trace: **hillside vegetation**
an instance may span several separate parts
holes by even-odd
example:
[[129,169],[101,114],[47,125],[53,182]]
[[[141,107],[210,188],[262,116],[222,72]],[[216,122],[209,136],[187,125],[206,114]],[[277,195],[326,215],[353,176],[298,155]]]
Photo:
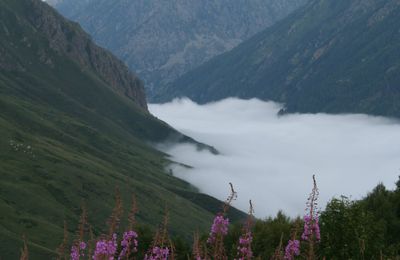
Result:
[[[148,114],[142,82],[110,53],[94,45],[77,24],[67,21],[41,0],[0,0],[0,244],[0,259],[18,259],[23,233],[27,236],[31,259],[49,259],[55,254],[55,250],[62,240],[63,222],[67,221],[69,231],[73,232],[78,222],[81,204],[85,203],[90,213],[89,220],[96,235],[100,233],[114,204],[113,199],[115,188],[119,187],[125,204],[129,203],[132,191],[138,197],[140,211],[137,216],[142,223],[153,227],[161,221],[165,206],[169,208],[171,217],[170,227],[173,234],[188,238],[195,227],[204,228],[212,218],[212,210],[219,202],[208,196],[200,194],[188,184],[164,172],[164,168],[168,161],[165,155],[152,148],[150,144],[167,140],[194,142]],[[236,217],[242,217],[242,213],[236,211]]]
[[204,103],[232,96],[243,98],[255,97],[285,103],[288,112],[364,113],[400,117],[400,34],[398,29],[400,25],[400,3],[396,0],[313,0],[278,23],[246,41],[231,51],[223,54],[194,70],[186,74],[158,92],[155,99],[159,102],[165,102],[177,97],[186,96],[199,103]]

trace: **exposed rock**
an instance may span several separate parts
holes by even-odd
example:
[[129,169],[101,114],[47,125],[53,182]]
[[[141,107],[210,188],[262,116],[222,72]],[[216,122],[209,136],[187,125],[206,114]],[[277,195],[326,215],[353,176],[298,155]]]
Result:
[[164,85],[215,56],[231,49],[261,30],[271,25],[307,1],[308,0],[200,0],[170,0],[166,1],[152,0],[119,0],[115,1],[103,0],[68,0],[55,4],[56,8],[68,17],[80,23],[94,38],[101,45],[111,50],[137,72],[146,83],[146,87],[152,95],[152,89]]
[[[143,85],[137,76],[130,72],[127,66],[115,57],[108,51],[98,46],[93,43],[90,36],[82,30],[78,24],[68,21],[53,11],[51,7],[47,5],[43,5],[39,0],[31,0],[31,8],[29,11],[28,16],[34,26],[49,39],[49,44],[52,49],[61,55],[65,55],[82,65],[92,70],[102,78],[109,86],[119,93],[127,96],[136,102],[143,109],[147,110],[147,105]],[[51,61],[45,58],[41,58],[50,65]]]

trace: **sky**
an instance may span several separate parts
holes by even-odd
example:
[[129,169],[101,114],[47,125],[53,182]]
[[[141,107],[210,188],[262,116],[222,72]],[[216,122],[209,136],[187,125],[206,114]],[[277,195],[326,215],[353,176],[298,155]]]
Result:
[[282,105],[271,102],[264,102],[256,99],[244,100],[230,98],[221,101],[204,105],[199,105],[187,99],[181,99],[165,104],[152,104],[148,107],[154,115],[188,136],[214,147],[219,151],[220,155],[214,155],[207,151],[198,151],[193,145],[187,144],[172,145],[168,143],[158,144],[158,148],[171,155],[173,161],[193,166],[189,168],[176,164],[169,165],[174,175],[191,183],[201,191],[222,200],[229,194],[229,182],[233,183],[239,198],[234,202],[234,206],[247,212],[249,198],[253,201],[256,216],[262,218],[274,215],[280,210],[293,217],[304,214],[306,200],[312,188],[312,175],[315,174],[320,192],[319,205],[322,210],[331,198],[343,195],[355,199],[362,198],[380,182],[384,183],[388,189],[393,189],[400,173],[400,122],[386,118],[363,115],[293,114],[278,117],[277,113]]

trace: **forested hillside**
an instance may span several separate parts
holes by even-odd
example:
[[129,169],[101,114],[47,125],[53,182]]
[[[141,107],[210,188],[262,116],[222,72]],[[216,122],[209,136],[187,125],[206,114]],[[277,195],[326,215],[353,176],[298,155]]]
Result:
[[399,117],[400,113],[400,51],[400,34],[398,29],[400,25],[400,3],[395,0],[357,0],[353,1],[339,0],[314,0],[309,3],[275,25],[256,35],[229,52],[221,55],[185,75],[158,92],[156,100],[161,103],[177,97],[187,96],[197,102],[204,103],[232,96],[243,98],[257,97],[266,100],[272,100],[284,103],[288,112],[363,113]]

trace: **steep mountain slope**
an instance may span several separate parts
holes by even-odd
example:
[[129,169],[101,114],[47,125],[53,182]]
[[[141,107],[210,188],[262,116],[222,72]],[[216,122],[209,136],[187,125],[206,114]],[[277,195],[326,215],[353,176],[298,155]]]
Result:
[[110,50],[123,60],[145,80],[149,95],[152,93],[151,89],[170,82],[189,70],[194,68],[216,55],[229,50],[241,42],[285,16],[293,10],[305,3],[308,0],[221,0],[217,1],[207,0],[202,1],[194,0],[171,0],[167,1],[149,0],[137,0],[133,1],[119,0],[115,1],[101,0],[67,0],[54,3],[56,8],[67,17],[79,22],[94,38],[100,45]]
[[396,0],[314,0],[274,26],[258,34],[230,52],[217,57],[199,68],[188,73],[158,93],[157,101],[165,101],[180,96],[186,96],[200,103],[221,99],[230,96],[236,96],[244,98],[256,97],[264,99],[270,99],[285,103],[288,111],[311,112],[329,112],[333,113],[350,112],[357,112],[400,117],[400,2]]
[[[0,259],[18,259],[22,233],[26,235],[29,241],[30,259],[53,259],[58,244],[62,241],[63,221],[67,221],[71,239],[77,226],[82,200],[87,205],[90,222],[96,235],[100,233],[113,206],[114,187],[119,187],[126,207],[129,203],[131,192],[136,194],[139,204],[138,221],[155,227],[160,221],[166,204],[170,211],[172,234],[188,235],[195,229],[208,227],[212,217],[212,210],[219,201],[199,193],[188,184],[164,172],[164,168],[168,161],[163,154],[152,148],[149,144],[169,139],[180,141],[192,141],[148,114],[142,84],[124,65],[108,52],[94,45],[78,25],[67,21],[40,0],[0,0],[0,248]],[[235,217],[240,217],[242,213],[236,211]]]

